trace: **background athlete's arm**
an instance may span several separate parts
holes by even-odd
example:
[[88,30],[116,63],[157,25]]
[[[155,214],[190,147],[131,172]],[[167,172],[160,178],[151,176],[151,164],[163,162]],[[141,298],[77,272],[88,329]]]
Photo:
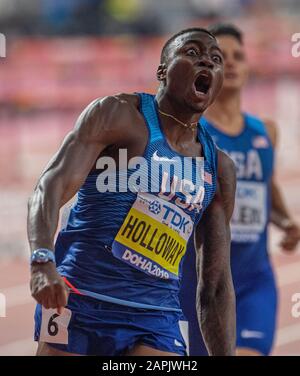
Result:
[[[93,102],[83,111],[75,125],[74,129],[68,134],[59,150],[49,163],[41,176],[33,193],[28,202],[28,218],[27,225],[28,235],[31,251],[40,248],[46,248],[54,251],[54,238],[58,223],[60,208],[73,197],[85,180],[101,151],[108,145],[115,143],[120,136],[120,132],[113,116],[120,108],[120,101],[116,98],[109,97],[102,100],[97,100]],[[57,272],[54,263],[49,262],[45,264],[33,264],[31,270],[31,292],[33,297],[46,308],[58,308],[59,313],[67,302],[67,292],[64,282]],[[110,124],[114,124],[111,128]]]
[[[286,205],[274,172],[271,183],[271,222],[281,229],[285,234],[280,244],[285,250],[294,250],[300,240],[300,231],[299,226],[295,223],[290,214],[288,210]],[[276,149],[277,143],[277,128],[275,123],[269,119],[265,119],[264,121],[271,141],[274,149]]]
[[204,213],[196,232],[197,265],[198,277],[197,300],[197,312],[201,330],[209,355],[234,355],[236,342],[236,323],[235,296],[231,274],[230,261],[230,220],[233,210],[234,204],[236,180],[235,175],[235,167],[231,159],[222,152],[218,151],[218,175],[217,192],[212,202]]

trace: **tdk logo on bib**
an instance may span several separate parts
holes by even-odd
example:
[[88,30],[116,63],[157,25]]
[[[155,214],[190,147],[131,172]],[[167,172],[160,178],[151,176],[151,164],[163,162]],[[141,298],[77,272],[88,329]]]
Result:
[[178,211],[173,209],[172,207],[164,205],[163,207],[164,211],[164,213],[162,217],[162,223],[166,223],[171,225],[172,226],[176,229],[180,230],[184,233],[190,233],[192,229],[192,224],[190,219],[189,221],[189,217],[181,215]]
[[[184,234],[191,234],[193,225],[189,215],[187,215],[181,210],[174,205],[167,202],[164,205],[162,199],[161,202],[154,200],[149,202],[148,208],[151,213],[155,215],[155,219],[160,221],[162,223],[166,224],[183,235]],[[144,194],[144,200],[147,201],[147,196]]]

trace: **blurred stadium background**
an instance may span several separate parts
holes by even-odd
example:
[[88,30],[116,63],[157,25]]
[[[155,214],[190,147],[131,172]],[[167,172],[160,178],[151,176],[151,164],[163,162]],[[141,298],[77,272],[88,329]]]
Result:
[[[6,36],[7,58],[0,58],[0,172],[0,292],[6,296],[6,317],[0,317],[0,355],[32,355],[35,348],[32,338],[34,304],[29,293],[28,247],[26,237],[26,203],[40,172],[56,149],[82,109],[95,98],[119,92],[147,91],[152,92],[156,90],[155,72],[163,39],[171,33],[190,26],[204,26],[217,21],[230,21],[239,26],[246,33],[246,43],[252,74],[244,95],[244,108],[249,112],[273,118],[278,122],[280,135],[277,156],[277,175],[293,216],[300,222],[300,201],[299,197],[300,181],[300,58],[292,58],[292,34],[299,32],[300,1],[293,0],[122,0],[0,0],[0,32]],[[292,295],[300,292],[300,256],[298,251],[293,255],[283,254],[278,246],[280,234],[271,227],[271,251],[279,285],[280,301],[277,335],[273,355],[300,355],[300,319],[292,316]]]

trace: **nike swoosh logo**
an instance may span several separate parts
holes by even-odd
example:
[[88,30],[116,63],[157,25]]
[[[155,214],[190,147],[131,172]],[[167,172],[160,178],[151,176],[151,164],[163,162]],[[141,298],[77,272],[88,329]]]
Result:
[[159,157],[157,153],[157,149],[153,154],[152,159],[157,162],[170,162],[172,163],[177,162],[177,158],[174,158],[170,159],[166,157]]
[[183,344],[176,339],[175,338],[174,343],[175,345],[179,347],[183,347]]
[[258,331],[242,330],[241,335],[242,338],[262,338],[266,335],[262,332]]

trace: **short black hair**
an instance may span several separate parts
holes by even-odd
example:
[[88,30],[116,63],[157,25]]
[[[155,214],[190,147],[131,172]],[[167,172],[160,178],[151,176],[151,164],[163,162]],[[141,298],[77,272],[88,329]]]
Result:
[[215,37],[225,35],[234,37],[242,46],[244,42],[244,37],[242,31],[234,25],[233,24],[219,23],[208,27],[209,32],[215,36]]
[[175,40],[180,36],[186,34],[186,33],[201,32],[205,33],[211,36],[212,38],[216,39],[215,37],[211,32],[204,28],[197,27],[193,27],[191,28],[187,28],[182,30],[175,34],[166,41],[162,49],[161,54],[160,62],[163,63],[167,60],[168,55],[168,51],[169,47],[172,43]]

